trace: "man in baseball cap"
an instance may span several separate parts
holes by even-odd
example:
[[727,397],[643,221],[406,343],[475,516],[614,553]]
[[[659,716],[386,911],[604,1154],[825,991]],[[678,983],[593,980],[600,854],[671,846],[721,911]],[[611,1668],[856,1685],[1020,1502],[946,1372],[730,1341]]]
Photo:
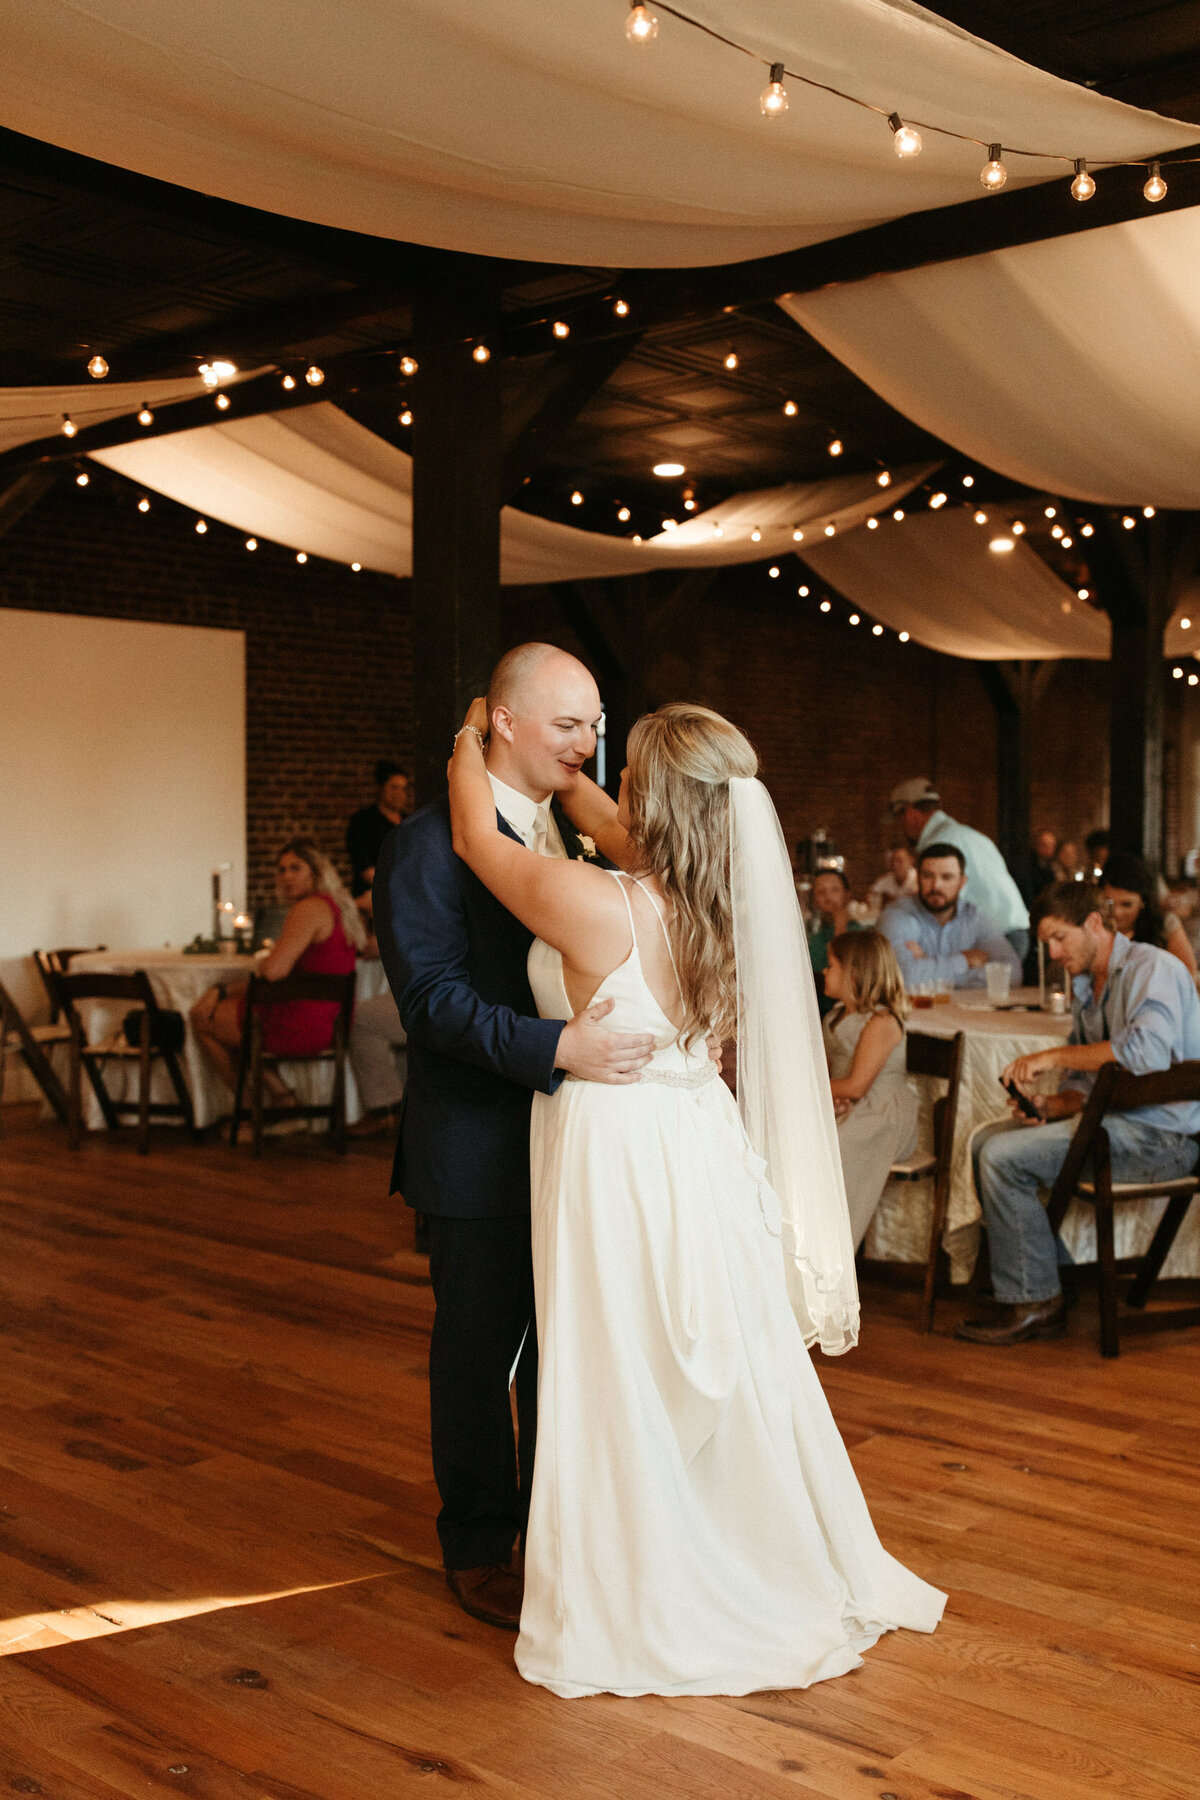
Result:
[[961,854],[967,870],[966,894],[974,906],[998,925],[1022,961],[1029,946],[1029,915],[1021,894],[996,844],[978,830],[953,820],[943,809],[936,784],[925,777],[915,777],[898,784],[891,792],[888,809],[902,828],[919,861],[921,850],[933,844],[954,846]]

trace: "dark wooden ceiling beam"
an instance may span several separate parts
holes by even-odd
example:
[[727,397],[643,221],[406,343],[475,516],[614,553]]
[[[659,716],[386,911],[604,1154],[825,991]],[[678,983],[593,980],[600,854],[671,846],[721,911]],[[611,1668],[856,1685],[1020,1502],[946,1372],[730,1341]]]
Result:
[[566,346],[557,351],[505,411],[501,469],[501,503],[508,503],[515,498],[527,477],[542,465],[587,403],[599,392],[640,340],[636,333],[630,337]]

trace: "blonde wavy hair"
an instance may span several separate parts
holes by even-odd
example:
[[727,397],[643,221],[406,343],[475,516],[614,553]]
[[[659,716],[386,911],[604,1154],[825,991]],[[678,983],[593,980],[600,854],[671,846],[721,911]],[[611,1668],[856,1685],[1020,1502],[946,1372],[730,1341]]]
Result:
[[367,937],[361,914],[330,858],[311,840],[300,836],[287,842],[276,855],[276,866],[285,855],[294,855],[308,866],[314,876],[314,892],[328,897],[336,906],[348,941],[359,951],[366,947]]
[[844,992],[841,1004],[845,1012],[889,1012],[901,1025],[911,1010],[901,971],[892,945],[886,936],[876,929],[839,933],[829,943],[827,953],[841,963],[844,974]]
[[654,875],[672,909],[669,931],[686,1013],[679,1035],[686,1048],[712,1031],[720,1038],[732,1035],[736,1027],[736,980],[730,884],[729,780],[757,775],[758,758],[747,738],[730,722],[707,707],[672,702],[637,720],[628,737],[627,752],[630,834],[640,872]]

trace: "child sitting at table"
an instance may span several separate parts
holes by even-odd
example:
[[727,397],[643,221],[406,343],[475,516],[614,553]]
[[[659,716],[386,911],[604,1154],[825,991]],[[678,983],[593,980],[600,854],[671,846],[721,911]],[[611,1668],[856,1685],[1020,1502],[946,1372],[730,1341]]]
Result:
[[892,1164],[914,1153],[918,1134],[918,1101],[906,1077],[903,1022],[910,1008],[892,944],[877,930],[840,933],[829,943],[824,977],[825,993],[834,1004],[823,1025],[853,1239],[857,1251],[877,1208]]

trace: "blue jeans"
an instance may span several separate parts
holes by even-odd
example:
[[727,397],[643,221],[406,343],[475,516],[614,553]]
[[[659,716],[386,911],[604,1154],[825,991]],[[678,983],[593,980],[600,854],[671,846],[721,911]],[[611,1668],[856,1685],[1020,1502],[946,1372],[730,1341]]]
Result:
[[[978,1134],[973,1149],[976,1186],[987,1226],[994,1295],[1003,1303],[1034,1303],[1051,1299],[1059,1293],[1058,1250],[1038,1189],[1051,1187],[1062,1166],[1078,1119],[1072,1118],[1031,1127],[1004,1121]],[[1113,1181],[1168,1180],[1191,1172],[1197,1159],[1196,1140],[1116,1113],[1104,1121],[1110,1142]]]

